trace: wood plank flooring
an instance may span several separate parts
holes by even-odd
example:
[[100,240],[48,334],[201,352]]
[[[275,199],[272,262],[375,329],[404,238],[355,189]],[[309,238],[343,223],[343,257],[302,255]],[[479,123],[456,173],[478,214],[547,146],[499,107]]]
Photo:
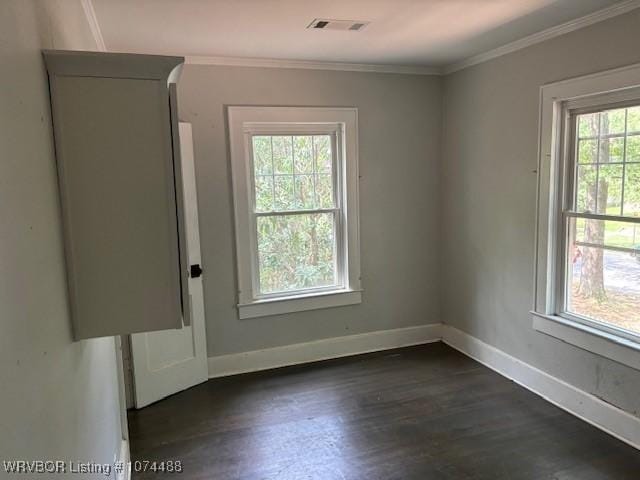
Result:
[[134,474],[134,479],[153,478],[237,480],[529,480],[640,480],[640,452],[574,417],[447,346],[440,343],[213,380],[138,411],[129,412],[132,460],[182,460],[182,474],[149,472]]

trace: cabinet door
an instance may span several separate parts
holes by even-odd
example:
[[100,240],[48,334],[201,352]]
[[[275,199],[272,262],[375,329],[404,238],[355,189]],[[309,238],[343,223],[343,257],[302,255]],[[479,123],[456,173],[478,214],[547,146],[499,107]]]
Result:
[[182,327],[176,203],[167,81],[138,79],[89,77],[55,75],[51,79],[52,101],[64,225],[69,292],[74,332],[76,339]]

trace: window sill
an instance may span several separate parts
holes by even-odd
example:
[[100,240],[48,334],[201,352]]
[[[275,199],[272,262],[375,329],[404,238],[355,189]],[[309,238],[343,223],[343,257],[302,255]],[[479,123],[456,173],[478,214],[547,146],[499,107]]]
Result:
[[240,319],[254,318],[258,317],[313,310],[357,304],[361,303],[361,290],[342,290],[335,291],[263,300],[258,300],[251,303],[243,304],[238,304],[239,315]]
[[537,331],[559,339],[567,343],[635,369],[640,371],[640,343],[573,321],[554,315],[543,314],[536,312],[530,312],[534,315],[533,328]]

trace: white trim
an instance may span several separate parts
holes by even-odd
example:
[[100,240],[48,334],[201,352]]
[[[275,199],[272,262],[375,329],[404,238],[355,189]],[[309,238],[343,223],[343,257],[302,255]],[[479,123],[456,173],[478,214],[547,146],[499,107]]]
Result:
[[239,319],[244,319],[304,311],[359,304],[362,300],[360,291],[344,290],[346,291],[332,291],[306,295],[300,295],[291,297],[275,298],[255,301],[251,303],[238,305],[239,315]]
[[583,349],[640,371],[640,343],[609,332],[561,317],[534,313],[533,326],[535,330],[556,338]]
[[117,463],[123,466],[124,470],[115,473],[115,480],[129,480],[131,477],[130,452],[126,394],[123,353],[123,345],[121,336],[115,336],[114,340],[116,363],[116,368],[118,385],[119,403],[118,402],[122,438],[120,443],[120,447],[114,458],[114,465]]
[[[358,127],[358,108],[346,107],[302,107],[228,106],[227,110],[233,191],[236,246],[236,258],[238,273],[238,303],[240,318],[245,318],[359,303],[361,299],[359,221]],[[270,124],[274,129],[289,125],[292,131],[299,132],[303,127],[309,132],[329,128],[334,132],[334,182],[336,221],[336,257],[338,284],[325,295],[311,295],[311,291],[288,295],[263,297],[259,296],[255,219],[257,215],[254,211],[252,158],[250,137],[253,127],[264,133],[264,127]]]
[[208,358],[209,379],[253,372],[318,361],[441,341],[543,398],[547,401],[637,449],[640,449],[640,419],[600,399],[524,362],[453,327],[441,323],[331,338],[310,342]]
[[115,480],[130,480],[131,476],[131,467],[130,448],[128,439],[123,439],[121,443],[120,450],[117,460],[117,462],[125,468],[120,472],[116,472],[115,476]]
[[103,36],[100,27],[96,14],[92,0],[81,0],[81,4],[85,14],[87,20],[98,51],[105,52],[107,51]]
[[543,100],[571,100],[613,92],[621,92],[633,88],[639,88],[638,77],[640,69],[640,63],[636,63],[618,68],[598,72],[579,77],[567,79],[543,85],[541,89],[543,96]]
[[325,339],[315,341],[240,353],[212,357],[208,358],[209,372],[209,378],[213,378],[271,369],[275,368],[355,355],[440,341],[441,337],[442,323],[388,330],[378,331]]
[[114,341],[116,360],[116,367],[118,384],[119,404],[119,409],[122,439],[121,440],[119,452],[118,451],[113,463],[117,462],[123,466],[124,470],[120,472],[116,472],[115,477],[116,480],[127,480],[131,479],[129,433],[128,426],[127,409],[126,392],[124,368],[122,336],[115,336]]
[[[576,327],[576,322],[557,320],[562,308],[558,303],[559,293],[563,287],[557,271],[563,267],[560,253],[562,233],[561,213],[564,208],[564,186],[562,182],[565,171],[564,160],[565,156],[567,105],[599,104],[613,100],[628,99],[628,93],[637,93],[640,86],[640,63],[620,68],[562,81],[542,86],[540,92],[539,154],[538,167],[537,201],[534,273],[534,298],[533,313],[539,317],[553,320],[557,325],[546,324],[545,333],[554,332],[564,340],[586,349],[593,347],[593,352],[632,367],[640,362],[640,352],[636,350],[619,351],[611,347],[605,348],[592,337],[589,342],[584,335],[588,329]],[[605,335],[604,328],[601,337],[606,338],[615,335],[608,329]],[[543,322],[534,319],[534,325],[540,326]],[[567,329],[575,329],[572,334],[566,333]],[[592,330],[596,325],[589,325]],[[629,356],[636,356],[632,361]]]
[[443,330],[443,342],[545,399],[551,403],[626,443],[640,450],[640,418],[624,411],[608,403],[520,360],[470,335],[455,328],[444,325]]
[[592,25],[629,12],[640,7],[640,0],[626,0],[584,16],[533,34],[523,38],[488,51],[484,52],[448,66],[444,68],[444,74],[450,74],[461,70],[537,44],[554,38]]
[[191,56],[185,55],[186,65],[203,65],[226,66],[269,68],[302,69],[340,71],[366,72],[394,74],[427,75],[437,76],[444,74],[441,67],[373,64],[349,63],[317,61],[275,59],[238,57],[212,56]]

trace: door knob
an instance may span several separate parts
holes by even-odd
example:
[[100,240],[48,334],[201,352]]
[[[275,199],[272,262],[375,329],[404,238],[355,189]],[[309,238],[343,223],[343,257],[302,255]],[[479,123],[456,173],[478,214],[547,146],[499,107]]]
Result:
[[202,267],[198,264],[194,264],[190,266],[190,277],[193,278],[197,278],[201,276],[203,272]]

